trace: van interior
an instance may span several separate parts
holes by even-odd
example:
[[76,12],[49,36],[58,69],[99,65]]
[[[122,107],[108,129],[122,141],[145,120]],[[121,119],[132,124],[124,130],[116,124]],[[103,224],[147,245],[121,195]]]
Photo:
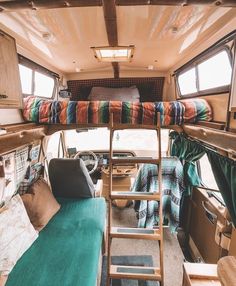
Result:
[[1,0],[0,6],[0,286],[193,286],[236,286],[236,35],[236,2],[232,0],[88,0],[47,1]]

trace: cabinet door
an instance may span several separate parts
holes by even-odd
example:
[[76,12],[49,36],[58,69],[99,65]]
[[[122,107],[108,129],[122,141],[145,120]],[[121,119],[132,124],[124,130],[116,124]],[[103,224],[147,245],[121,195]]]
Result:
[[15,40],[10,36],[1,31],[0,32],[0,108],[22,108],[22,97],[20,79],[18,63],[18,56],[17,56]]

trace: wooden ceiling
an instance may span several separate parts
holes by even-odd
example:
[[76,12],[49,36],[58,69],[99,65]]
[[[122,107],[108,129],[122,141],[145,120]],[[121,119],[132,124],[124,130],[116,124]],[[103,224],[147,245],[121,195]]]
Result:
[[[74,73],[78,66],[82,71],[93,72],[108,71],[112,65],[105,63],[97,63],[90,50],[90,46],[100,46],[135,45],[135,56],[132,63],[112,63],[114,77],[119,77],[121,69],[133,71],[147,69],[148,65],[152,65],[160,71],[168,71],[191,45],[202,38],[217,32],[221,26],[236,17],[235,8],[219,8],[215,6],[230,7],[236,7],[236,1],[188,0],[168,0],[164,1],[156,0],[86,0],[50,1],[46,0],[24,1],[20,0],[14,1],[0,1],[0,27],[6,27],[8,32],[16,38],[18,45],[26,49],[34,50],[35,54],[44,59],[63,73]],[[54,9],[63,7],[68,9]],[[167,6],[158,6],[163,4]],[[202,4],[197,6],[194,4]]]

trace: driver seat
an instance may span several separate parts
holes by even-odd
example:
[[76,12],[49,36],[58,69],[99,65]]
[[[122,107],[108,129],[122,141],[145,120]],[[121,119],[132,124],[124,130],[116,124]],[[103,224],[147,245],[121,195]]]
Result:
[[57,197],[78,198],[88,198],[95,197],[95,188],[93,184],[92,180],[84,163],[82,159],[75,159],[55,158],[50,160],[48,171],[49,173],[49,178],[53,194]]

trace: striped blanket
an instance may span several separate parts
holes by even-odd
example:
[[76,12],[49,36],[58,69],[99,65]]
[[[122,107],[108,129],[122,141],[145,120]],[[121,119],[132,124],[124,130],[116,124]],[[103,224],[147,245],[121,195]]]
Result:
[[178,101],[164,102],[132,102],[110,101],[59,101],[45,100],[30,96],[24,100],[23,116],[26,121],[31,121],[37,123],[53,124],[57,123],[62,124],[108,124],[110,114],[113,113],[115,123],[138,124],[151,125],[156,124],[157,116],[157,112],[160,112],[161,116],[161,122],[162,126],[175,125],[180,125],[186,122],[193,123],[199,121],[210,121],[212,118],[212,114],[210,106],[205,100],[201,99],[186,100],[182,102]]
[[[163,213],[165,221],[169,220],[168,221],[171,232],[175,232],[179,224],[179,220],[180,202],[182,194],[184,190],[183,173],[183,168],[181,163],[177,157],[167,157],[162,159],[162,193]],[[139,170],[138,174],[132,187],[132,191],[137,192],[158,192],[157,170],[158,170],[156,165],[148,164],[144,164]],[[136,201],[134,207],[137,215],[138,221],[138,227],[144,228],[145,227],[149,227],[158,226],[159,220],[158,211],[159,203],[156,201],[146,201]]]

